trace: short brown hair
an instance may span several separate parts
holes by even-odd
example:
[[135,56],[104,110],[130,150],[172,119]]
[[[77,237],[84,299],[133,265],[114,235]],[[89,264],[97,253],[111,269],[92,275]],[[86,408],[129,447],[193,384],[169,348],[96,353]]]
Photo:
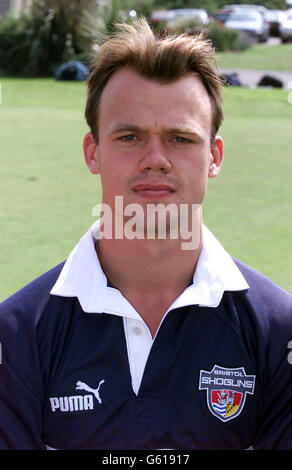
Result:
[[118,24],[115,33],[100,46],[91,66],[92,70],[87,82],[88,92],[85,115],[88,124],[96,142],[98,142],[98,113],[101,94],[111,76],[122,67],[130,67],[143,77],[167,83],[174,81],[189,73],[193,72],[199,75],[207,91],[211,101],[213,115],[212,120],[211,141],[212,143],[223,119],[222,102],[222,83],[217,70],[217,66],[214,56],[214,49],[210,40],[201,33],[195,36],[184,34],[175,35],[168,33],[161,37],[156,37],[146,20],[142,18],[137,20],[131,24]]

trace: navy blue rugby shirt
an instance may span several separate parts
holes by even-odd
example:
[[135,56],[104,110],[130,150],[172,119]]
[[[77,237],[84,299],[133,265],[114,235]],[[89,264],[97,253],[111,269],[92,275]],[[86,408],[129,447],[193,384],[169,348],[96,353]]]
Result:
[[253,269],[230,257],[204,227],[204,245],[192,283],[174,303],[165,316],[154,339],[142,357],[133,357],[133,351],[139,353],[139,328],[136,336],[128,337],[128,325],[139,320],[135,311],[115,288],[107,284],[95,253],[90,261],[86,255],[94,250],[93,231],[87,232],[67,260],[27,285],[0,305],[0,331],[1,353],[0,376],[0,449],[206,449],[292,449],[292,365],[288,360],[288,344],[292,337],[292,296]]

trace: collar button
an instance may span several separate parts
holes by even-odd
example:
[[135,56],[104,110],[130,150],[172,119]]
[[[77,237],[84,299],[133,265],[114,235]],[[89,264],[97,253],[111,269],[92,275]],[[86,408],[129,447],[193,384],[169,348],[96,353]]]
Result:
[[141,335],[143,333],[141,328],[136,326],[133,328],[133,333],[136,335]]

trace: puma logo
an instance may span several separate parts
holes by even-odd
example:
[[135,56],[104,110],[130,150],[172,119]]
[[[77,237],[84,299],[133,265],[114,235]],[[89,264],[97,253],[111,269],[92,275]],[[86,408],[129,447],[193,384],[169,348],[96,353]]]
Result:
[[99,383],[98,387],[95,389],[91,388],[90,386],[83,382],[79,381],[77,381],[76,386],[76,390],[84,390],[93,393],[97,400],[101,405],[102,401],[99,394],[100,385],[101,386],[105,381],[106,380],[101,380]]
[[101,380],[98,385],[96,389],[92,388],[87,384],[81,381],[76,381],[76,390],[84,390],[92,394],[55,397],[49,397],[52,412],[55,412],[57,411],[64,412],[94,410],[94,405],[93,394],[100,405],[102,402],[99,392],[100,387],[106,380]]

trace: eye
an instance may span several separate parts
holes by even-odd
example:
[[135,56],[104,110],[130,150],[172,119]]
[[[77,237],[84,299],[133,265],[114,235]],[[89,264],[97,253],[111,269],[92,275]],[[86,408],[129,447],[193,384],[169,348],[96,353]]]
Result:
[[137,136],[133,134],[128,134],[130,135],[126,135],[119,137],[119,141],[120,140],[124,142],[129,142],[133,141],[137,139]]
[[191,140],[181,136],[175,136],[173,140],[178,143],[189,143],[193,142]]

